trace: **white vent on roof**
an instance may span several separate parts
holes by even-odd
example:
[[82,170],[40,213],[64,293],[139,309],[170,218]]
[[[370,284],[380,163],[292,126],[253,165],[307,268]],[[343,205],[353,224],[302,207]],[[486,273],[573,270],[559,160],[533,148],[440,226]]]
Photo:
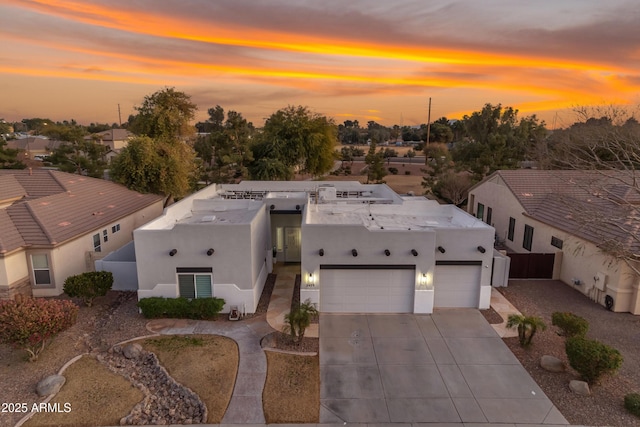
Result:
[[212,210],[216,212],[222,212],[227,210],[227,207],[223,206],[213,206]]
[[213,222],[215,220],[216,216],[214,215],[206,215],[208,216],[203,216],[201,222]]

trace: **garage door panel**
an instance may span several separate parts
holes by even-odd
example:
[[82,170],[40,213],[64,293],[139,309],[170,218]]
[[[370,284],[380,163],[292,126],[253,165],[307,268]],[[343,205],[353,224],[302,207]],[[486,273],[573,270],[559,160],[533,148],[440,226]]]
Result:
[[481,266],[477,265],[436,265],[434,277],[434,307],[448,308],[467,307],[472,307],[477,308],[479,304],[481,271]]
[[413,305],[415,274],[415,270],[411,269],[394,270],[386,269],[322,269],[320,273],[320,312],[370,313],[402,313],[413,312]]

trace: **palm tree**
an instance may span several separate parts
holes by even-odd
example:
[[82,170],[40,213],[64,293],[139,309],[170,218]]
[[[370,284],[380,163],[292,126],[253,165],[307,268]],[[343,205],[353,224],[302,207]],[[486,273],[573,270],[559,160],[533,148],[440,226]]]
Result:
[[534,336],[538,329],[544,330],[546,329],[546,325],[541,318],[533,316],[527,316],[520,314],[510,314],[506,326],[509,328],[517,328],[519,338],[519,342],[522,347],[526,347],[529,346]]
[[283,327],[283,332],[291,335],[293,341],[297,343],[301,343],[303,339],[306,328],[310,325],[312,317],[317,315],[318,311],[308,298],[304,303],[300,304],[300,306],[284,316],[285,324]]

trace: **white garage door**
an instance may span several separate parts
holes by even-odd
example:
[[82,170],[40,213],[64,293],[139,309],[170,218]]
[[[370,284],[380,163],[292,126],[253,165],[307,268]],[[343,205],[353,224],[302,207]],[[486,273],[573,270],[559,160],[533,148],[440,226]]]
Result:
[[415,280],[415,269],[322,269],[320,273],[320,311],[331,313],[413,313],[413,307]]
[[477,308],[479,306],[481,267],[480,265],[436,265],[434,277],[434,307],[473,307]]

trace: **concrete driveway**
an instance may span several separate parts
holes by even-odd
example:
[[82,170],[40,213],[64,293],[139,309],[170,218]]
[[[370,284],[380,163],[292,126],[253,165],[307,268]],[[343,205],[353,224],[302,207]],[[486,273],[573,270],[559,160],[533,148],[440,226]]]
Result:
[[320,423],[493,423],[567,425],[568,423],[545,395],[479,312],[471,309],[438,310],[432,315],[391,314],[387,315],[320,315],[320,340],[321,400]]

